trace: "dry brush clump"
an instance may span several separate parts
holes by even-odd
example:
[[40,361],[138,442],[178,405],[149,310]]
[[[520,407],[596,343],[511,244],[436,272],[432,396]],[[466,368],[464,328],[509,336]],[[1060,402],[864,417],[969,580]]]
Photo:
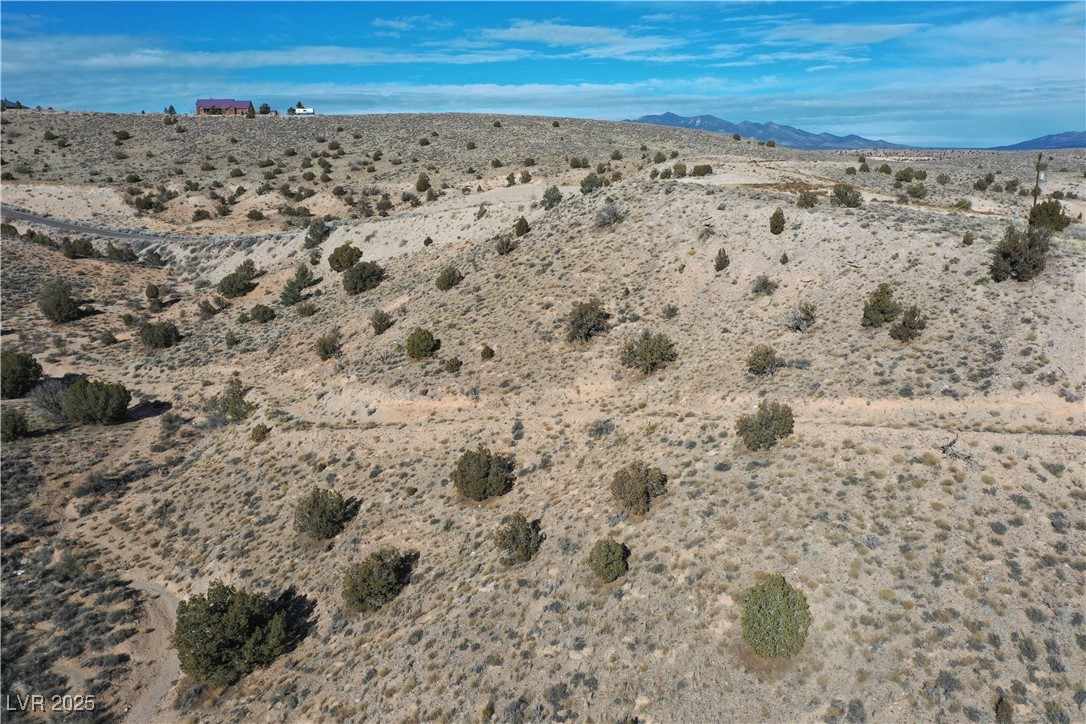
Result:
[[495,546],[499,553],[499,560],[506,565],[512,565],[526,562],[530,560],[540,548],[545,538],[540,529],[540,520],[530,521],[520,512],[513,515],[507,524],[499,528],[494,536]]
[[659,468],[650,467],[641,461],[635,461],[617,471],[614,475],[611,484],[611,491],[621,507],[629,514],[643,516],[649,511],[653,499],[663,494],[666,490],[667,477]]
[[767,345],[761,344],[754,347],[751,351],[746,360],[748,372],[758,376],[770,376],[784,365],[784,360],[780,358],[772,347]]
[[652,333],[648,330],[643,330],[640,335],[629,339],[624,346],[620,354],[620,361],[623,365],[637,370],[647,375],[665,367],[671,362],[677,359],[678,354],[673,343],[668,336],[662,333]]

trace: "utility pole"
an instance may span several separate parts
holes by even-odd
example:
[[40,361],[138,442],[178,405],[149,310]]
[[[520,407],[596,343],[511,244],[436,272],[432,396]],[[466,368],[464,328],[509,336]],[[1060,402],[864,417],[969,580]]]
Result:
[[1042,163],[1043,152],[1039,152],[1037,161],[1035,165],[1036,174],[1035,179],[1035,185],[1033,189],[1033,206],[1037,205],[1040,189],[1039,185],[1041,172],[1046,169],[1046,164]]

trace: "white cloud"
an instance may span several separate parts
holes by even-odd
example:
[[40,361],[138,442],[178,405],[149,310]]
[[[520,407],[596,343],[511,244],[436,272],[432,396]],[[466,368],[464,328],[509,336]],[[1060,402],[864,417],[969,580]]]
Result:
[[792,41],[813,44],[846,45],[850,46],[875,44],[891,39],[909,35],[927,26],[919,23],[905,24],[823,24],[807,23],[780,26],[769,31],[764,37],[768,42],[783,42]]
[[520,20],[505,28],[491,28],[483,31],[483,36],[489,39],[511,42],[542,44],[552,48],[568,47],[577,49],[572,55],[588,58],[634,59],[661,62],[691,59],[692,56],[668,56],[660,52],[685,45],[686,41],[679,38],[656,35],[632,35],[623,30],[600,26],[577,26],[548,21],[526,21]]

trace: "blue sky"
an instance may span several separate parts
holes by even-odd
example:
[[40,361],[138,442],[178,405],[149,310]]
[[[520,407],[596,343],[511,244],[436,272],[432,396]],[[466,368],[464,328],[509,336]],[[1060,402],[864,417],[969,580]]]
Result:
[[774,121],[814,132],[851,133],[908,144],[986,147],[1086,127],[1086,2],[697,3],[665,2],[310,3],[218,2],[38,3],[4,1],[0,7],[0,90],[7,99],[62,109],[152,113],[170,104],[190,112],[199,96],[246,98],[282,109],[299,100],[323,113],[472,111],[621,119],[668,111],[684,115],[711,114],[732,121]]

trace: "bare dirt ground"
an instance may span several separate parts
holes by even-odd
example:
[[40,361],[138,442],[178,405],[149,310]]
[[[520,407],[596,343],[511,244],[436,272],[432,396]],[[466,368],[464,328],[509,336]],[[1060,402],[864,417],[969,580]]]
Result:
[[[169,264],[161,269],[97,259],[69,259],[22,233],[64,234],[19,220],[2,242],[2,347],[34,354],[50,378],[73,373],[124,383],[134,394],[129,422],[108,428],[66,426],[23,399],[3,402],[30,415],[32,436],[4,445],[5,558],[43,576],[67,559],[46,545],[69,546],[146,594],[132,635],[114,645],[93,611],[79,619],[102,648],[61,659],[66,681],[37,682],[30,652],[5,661],[5,685],[98,686],[110,716],[134,721],[478,721],[489,704],[498,720],[641,721],[993,721],[999,698],[1014,705],[1015,721],[1082,721],[1086,704],[1086,550],[1084,226],[1077,222],[1055,235],[1044,273],[1026,283],[990,279],[990,250],[1010,225],[1025,228],[1036,155],[971,151],[803,153],[700,132],[570,119],[468,115],[213,119],[17,111],[2,114],[3,205],[87,226],[170,237],[130,242],[140,254],[158,250]],[[200,686],[178,672],[168,635],[176,604],[216,580],[275,596],[292,586],[317,602],[310,631],[296,649],[223,691]],[[739,597],[765,573],[780,573],[806,595],[814,621],[802,652],[787,663],[759,661],[741,642]],[[420,554],[407,589],[377,614],[347,612],[340,594],[345,567],[386,544]],[[482,505],[465,504],[449,480],[460,453],[481,443],[516,456],[517,480],[511,493]],[[360,499],[360,512],[328,546],[315,546],[292,530],[294,503],[314,484]],[[921,337],[907,344],[860,325],[864,301],[882,281],[928,317]],[[667,472],[667,490],[642,520],[624,515],[607,488],[616,468],[639,458]],[[735,421],[765,398],[792,406],[796,431],[771,450],[751,453],[735,435]],[[515,568],[499,564],[491,535],[516,511],[540,520],[546,539],[536,558]],[[1046,153],[1047,183],[1073,217],[1082,212],[1086,151]],[[46,322],[34,301],[40,282],[58,275],[99,312],[61,326]],[[645,329],[669,335],[678,358],[648,377],[620,364],[622,345]],[[378,288],[350,297],[327,257],[346,242],[386,269]],[[609,331],[587,343],[567,343],[563,322],[573,303],[597,296],[611,315]],[[236,372],[256,410],[241,424],[208,425],[205,404]],[[630,573],[604,587],[584,562],[596,539],[610,536],[630,547]],[[260,270],[253,289],[210,318],[198,307],[246,259]],[[4,616],[46,630],[44,592],[18,591]],[[136,332],[142,320],[175,322],[184,338],[168,350],[146,350]],[[298,264],[311,267],[317,280],[305,293],[312,315],[279,301]],[[410,361],[403,344],[414,327],[429,328],[442,344],[434,359]],[[755,344],[771,344],[786,364],[766,378],[748,373],[746,359]],[[839,182],[857,185],[865,200],[857,209],[830,205],[829,192]],[[815,305],[816,321],[803,333],[784,323],[802,301]],[[531,228],[502,256],[494,243],[523,216]],[[342,352],[321,362],[313,342],[335,330]],[[306,248],[307,227],[325,214],[331,235]],[[394,326],[377,336],[368,320],[376,308],[390,313]],[[713,166],[708,176],[675,178],[674,164]],[[450,264],[465,277],[444,292],[434,280]],[[92,473],[127,481],[104,490],[85,487]],[[582,195],[580,181],[595,170],[609,185]],[[243,321],[258,302],[275,310],[270,322]],[[779,206],[787,219],[782,234],[771,234],[768,218]],[[778,285],[768,296],[751,290],[762,274]],[[539,202],[553,184],[563,197],[552,210]],[[165,304],[152,309],[144,290],[153,281]],[[803,190],[818,195],[813,209],[795,205]],[[44,632],[38,649],[71,645]],[[731,263],[718,273],[713,258],[724,247]],[[610,203],[622,220],[596,223]],[[899,183],[906,165],[927,178]],[[271,429],[259,443],[250,434],[258,423]]]

